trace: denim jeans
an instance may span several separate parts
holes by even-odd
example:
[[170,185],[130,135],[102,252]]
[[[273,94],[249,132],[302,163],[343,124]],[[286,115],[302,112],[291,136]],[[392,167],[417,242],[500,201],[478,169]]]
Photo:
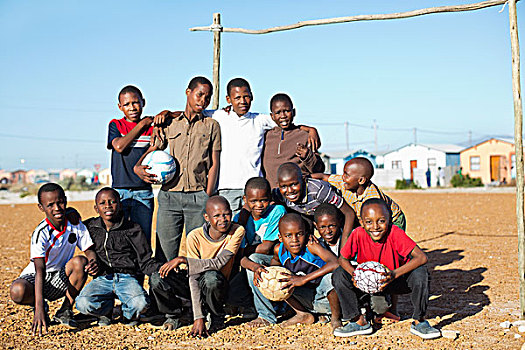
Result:
[[122,189],[116,189],[120,195],[120,198],[124,215],[132,221],[140,225],[146,236],[149,243],[151,244],[151,234],[152,218],[154,207],[154,196],[152,190],[144,190]]
[[239,213],[243,206],[243,201],[244,189],[223,189],[218,191],[218,195],[225,197],[228,201],[230,205],[232,212],[232,217]]
[[78,311],[84,314],[96,316],[102,316],[109,315],[113,308],[115,295],[122,303],[122,308],[123,316],[127,319],[134,319],[138,317],[149,304],[149,299],[146,292],[133,275],[120,273],[116,273],[97,277],[81,290],[80,294],[76,297],[76,307]]
[[158,195],[157,232],[157,243],[155,253],[155,258],[160,261],[169,261],[175,258],[179,255],[179,249],[184,227],[187,235],[194,229],[204,224],[204,212],[206,203],[209,198],[205,191],[189,192],[167,191],[161,190]]
[[301,287],[295,288],[293,295],[300,303],[304,307],[310,312],[314,312],[320,314],[331,314],[330,304],[327,298],[328,295],[334,288],[332,284],[332,273],[327,273],[329,274],[324,275],[319,284],[316,288],[312,288],[303,286]]
[[[277,323],[277,316],[272,302],[262,295],[258,288],[254,284],[254,271],[246,270],[248,282],[253,294],[254,304],[258,314],[258,317],[262,318],[268,321],[273,324]],[[265,266],[269,266],[272,259],[273,255],[269,255],[257,253],[252,254],[248,257],[252,261]]]

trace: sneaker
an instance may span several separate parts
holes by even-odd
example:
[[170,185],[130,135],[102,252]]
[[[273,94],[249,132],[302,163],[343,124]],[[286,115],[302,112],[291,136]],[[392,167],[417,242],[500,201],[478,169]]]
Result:
[[73,328],[78,328],[78,324],[74,317],[73,311],[70,309],[66,309],[64,310],[58,310],[53,319],[53,321],[66,326]]
[[181,322],[176,318],[172,318],[168,317],[165,321],[163,325],[163,329],[166,330],[175,330],[180,327],[181,327]]
[[355,322],[350,322],[345,325],[345,326],[337,328],[333,331],[334,336],[343,337],[348,337],[358,335],[365,335],[370,334],[374,331],[370,323],[365,324],[367,325],[362,326],[358,324]]
[[111,317],[105,316],[100,316],[98,319],[97,324],[98,326],[103,327],[110,326],[111,324]]
[[245,307],[241,308],[241,314],[243,319],[254,319],[258,317],[258,313],[254,307],[250,306],[251,307]]
[[441,336],[441,332],[437,329],[432,327],[427,320],[420,322],[416,325],[413,321],[410,330],[410,332],[424,339],[432,339],[437,338]]

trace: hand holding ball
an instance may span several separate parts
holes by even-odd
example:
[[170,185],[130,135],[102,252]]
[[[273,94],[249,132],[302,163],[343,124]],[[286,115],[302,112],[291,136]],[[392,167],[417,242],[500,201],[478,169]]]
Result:
[[293,293],[293,288],[282,288],[289,282],[282,282],[278,281],[289,277],[286,275],[292,275],[292,273],[287,269],[283,267],[277,266],[264,267],[269,272],[265,273],[261,273],[262,282],[260,280],[258,287],[261,293],[268,299],[272,301],[282,301],[288,299]]
[[177,171],[177,168],[175,160],[172,156],[163,151],[157,150],[150,153],[146,156],[142,162],[142,165],[148,166],[151,168],[146,170],[147,172],[156,176],[156,183],[160,184],[164,184],[168,182],[173,179]]

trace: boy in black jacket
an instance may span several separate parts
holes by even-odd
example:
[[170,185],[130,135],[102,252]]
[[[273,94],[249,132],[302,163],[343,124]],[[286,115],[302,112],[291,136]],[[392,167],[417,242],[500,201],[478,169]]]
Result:
[[112,188],[106,187],[97,192],[94,208],[100,217],[90,218],[84,222],[94,243],[99,269],[98,276],[83,289],[76,300],[76,307],[82,313],[99,317],[98,324],[102,326],[110,324],[115,296],[122,302],[122,311],[126,324],[136,324],[139,315],[145,310],[149,303],[147,293],[137,279],[137,273],[141,272],[148,275],[158,271],[162,264],[152,259],[152,251],[149,243],[139,224],[134,223],[125,218],[122,214],[119,194]]

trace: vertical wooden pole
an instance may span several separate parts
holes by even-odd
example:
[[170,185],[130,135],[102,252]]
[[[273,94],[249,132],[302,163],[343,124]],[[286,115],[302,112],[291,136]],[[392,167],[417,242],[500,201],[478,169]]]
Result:
[[221,40],[221,34],[223,27],[221,26],[220,13],[213,13],[213,23],[211,27],[213,32],[214,51],[213,60],[213,92],[212,109],[218,109],[219,107],[220,76],[220,62]]
[[516,199],[517,217],[518,239],[518,260],[519,282],[520,318],[525,320],[525,240],[524,201],[524,181],[523,136],[523,119],[521,93],[520,78],[520,58],[518,34],[516,6],[516,0],[509,0],[509,15],[512,57],[512,73],[513,89],[514,111],[514,121],[515,119],[514,131],[516,158]]

